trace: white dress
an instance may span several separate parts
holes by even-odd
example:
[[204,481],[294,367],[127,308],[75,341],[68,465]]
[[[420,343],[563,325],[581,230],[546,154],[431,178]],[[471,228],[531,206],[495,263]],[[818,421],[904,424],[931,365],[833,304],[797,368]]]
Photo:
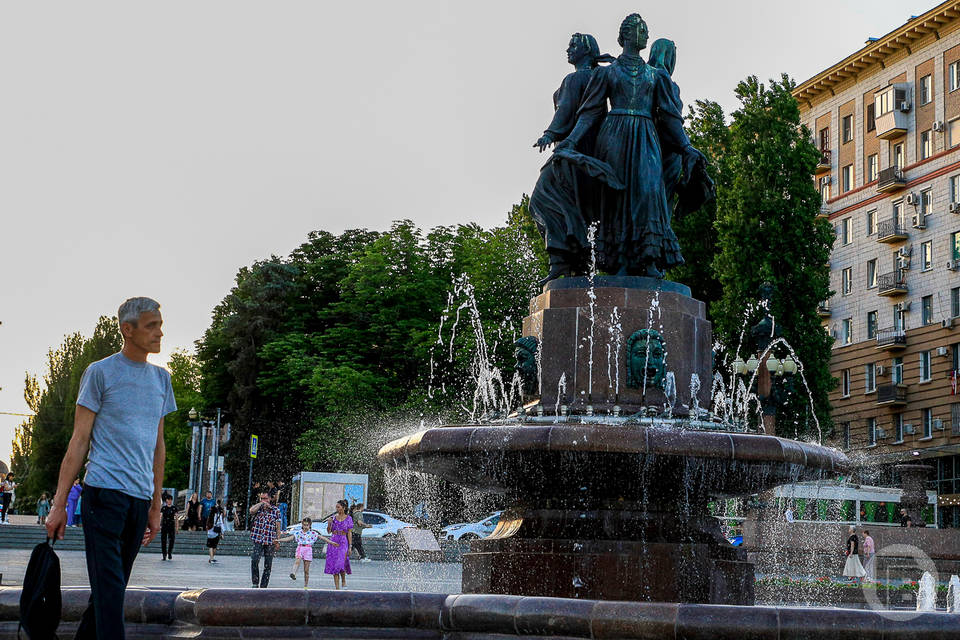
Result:
[[865,576],[866,572],[862,565],[858,554],[856,553],[857,549],[856,539],[852,535],[853,541],[848,538],[847,547],[849,551],[853,546],[852,551],[847,557],[843,572],[843,576],[853,578],[861,578]]

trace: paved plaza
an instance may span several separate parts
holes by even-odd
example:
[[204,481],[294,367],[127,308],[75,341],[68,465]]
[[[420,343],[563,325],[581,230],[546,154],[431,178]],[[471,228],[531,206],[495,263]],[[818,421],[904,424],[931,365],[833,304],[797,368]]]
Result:
[[[135,563],[130,582],[131,586],[165,587],[186,589],[199,588],[250,587],[250,559],[245,556],[221,556],[216,564],[209,564],[205,555],[176,555],[172,561],[162,561],[160,554],[141,554]],[[353,573],[347,579],[347,588],[351,590],[380,591],[413,591],[435,593],[459,593],[461,589],[461,565],[457,563],[426,563],[379,561],[353,564]],[[1,586],[21,586],[31,551],[27,549],[0,549]],[[62,586],[89,586],[84,551],[57,551],[61,562]],[[273,565],[270,588],[302,587],[302,572],[295,583],[289,576],[293,560],[288,558],[276,558]],[[324,575],[322,558],[311,571],[310,589],[333,589],[332,576]]]

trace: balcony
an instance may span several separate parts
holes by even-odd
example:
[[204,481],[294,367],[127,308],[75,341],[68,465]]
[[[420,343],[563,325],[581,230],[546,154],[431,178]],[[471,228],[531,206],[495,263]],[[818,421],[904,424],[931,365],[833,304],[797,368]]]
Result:
[[877,241],[881,243],[887,243],[887,244],[905,241],[909,236],[905,226],[895,218],[886,220],[882,220],[878,223],[877,232]]
[[820,318],[831,318],[831,311],[830,307],[829,302],[821,302],[817,308],[817,312]]
[[897,407],[905,406],[907,403],[907,385],[892,383],[877,386],[877,397],[876,404]]
[[907,183],[901,168],[894,166],[879,171],[877,181],[877,189],[878,193],[890,193],[904,188]]
[[820,218],[828,219],[830,215],[830,207],[824,203],[820,208],[817,215]]
[[877,138],[890,140],[905,135],[909,124],[909,113],[911,109],[910,98],[910,83],[896,83],[883,88],[875,93],[875,110],[877,114],[875,119],[876,133]]
[[818,175],[827,172],[831,170],[832,162],[831,164],[832,152],[828,149],[819,151],[821,155],[816,166],[815,175]]
[[878,276],[878,295],[889,297],[908,294],[908,288],[905,281],[905,274],[903,270],[896,270],[896,271]]
[[890,351],[898,351],[906,348],[907,344],[907,339],[905,331],[900,329],[889,328],[877,331],[876,344],[876,348],[881,350]]

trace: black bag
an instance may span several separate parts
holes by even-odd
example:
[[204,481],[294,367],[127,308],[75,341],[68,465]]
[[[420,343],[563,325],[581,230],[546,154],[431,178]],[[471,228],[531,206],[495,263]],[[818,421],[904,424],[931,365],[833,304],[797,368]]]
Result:
[[31,555],[24,578],[20,600],[20,628],[25,631],[31,640],[57,640],[56,631],[60,621],[62,607],[61,584],[61,572],[59,559],[53,549],[53,542],[48,538],[46,542],[36,545]]

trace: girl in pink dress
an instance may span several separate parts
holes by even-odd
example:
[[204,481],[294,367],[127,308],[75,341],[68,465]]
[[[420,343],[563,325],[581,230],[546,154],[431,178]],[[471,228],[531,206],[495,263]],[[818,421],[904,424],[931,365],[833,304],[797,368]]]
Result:
[[303,561],[304,573],[304,588],[307,589],[309,581],[309,570],[313,557],[313,545],[318,539],[326,542],[334,547],[340,546],[326,537],[320,536],[318,532],[312,529],[312,520],[304,517],[301,523],[302,528],[296,531],[290,535],[278,538],[278,542],[284,542],[292,540],[296,540],[297,544],[293,569],[289,575],[291,579],[296,580],[296,575],[300,562]]
[[348,515],[348,504],[346,500],[339,500],[336,505],[336,514],[327,520],[327,532],[332,534],[331,540],[339,545],[332,548],[328,547],[326,557],[324,573],[333,575],[336,590],[346,586],[345,579],[347,574],[351,574],[349,555],[352,538],[353,519]]

